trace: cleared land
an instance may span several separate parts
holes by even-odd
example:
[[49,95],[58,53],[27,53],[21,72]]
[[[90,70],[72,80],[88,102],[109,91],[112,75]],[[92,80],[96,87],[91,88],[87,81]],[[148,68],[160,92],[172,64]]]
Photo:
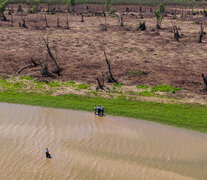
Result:
[[[197,105],[186,105],[182,103],[197,103],[206,105],[206,94],[202,91],[203,85],[201,74],[206,72],[207,66],[205,62],[207,43],[206,37],[203,38],[203,43],[198,43],[198,34],[201,21],[205,29],[205,18],[202,10],[196,9],[193,17],[191,9],[183,9],[184,17],[181,18],[182,8],[167,8],[162,24],[162,29],[155,29],[156,21],[153,12],[156,8],[152,7],[144,7],[141,14],[138,6],[130,6],[130,12],[125,15],[126,19],[122,28],[119,24],[115,13],[107,16],[107,31],[101,29],[100,22],[104,23],[104,16],[93,16],[94,12],[102,12],[103,6],[90,5],[91,13],[85,12],[87,5],[75,6],[76,13],[69,13],[69,21],[70,29],[66,29],[66,8],[62,7],[63,12],[59,14],[60,25],[57,29],[57,15],[47,15],[49,28],[45,28],[45,14],[46,6],[42,6],[42,12],[35,14],[27,14],[26,19],[27,28],[18,27],[24,14],[16,12],[18,5],[8,5],[14,9],[14,25],[10,26],[10,21],[0,23],[0,75],[5,75],[0,77],[0,100],[6,102],[19,103],[53,107],[86,110],[92,111],[94,104],[102,104],[109,114],[145,119],[206,132],[206,107]],[[41,76],[40,66],[24,69],[18,74],[19,69],[30,63],[31,58],[40,63],[48,63],[50,73],[54,71],[55,67],[48,54],[42,37],[48,38],[53,53],[63,71],[53,78]],[[114,77],[122,84],[114,85],[107,84],[111,92],[96,91],[96,78],[102,78],[102,73],[108,71],[103,51],[106,51]],[[179,26],[179,32],[182,37],[180,41],[175,41],[173,37],[172,22]],[[147,27],[147,31],[136,31],[138,24],[145,21]],[[126,6],[116,6],[117,11],[126,10]],[[39,82],[29,77],[16,78],[16,76],[31,76],[42,82]],[[84,22],[81,22],[80,12],[84,12]],[[181,88],[181,91],[175,90],[171,86]],[[23,8],[25,12],[29,9],[25,4]],[[7,19],[11,18],[6,12]],[[157,85],[170,85],[169,87]],[[77,84],[73,80],[82,84]]]
[[[57,57],[58,61],[63,70],[60,77],[55,78],[59,80],[73,80],[91,83],[96,83],[96,77],[100,76],[102,71],[107,69],[103,52],[105,50],[110,61],[114,75],[118,79],[120,83],[128,85],[146,84],[150,85],[165,84],[180,87],[189,91],[198,93],[202,86],[202,80],[201,73],[205,73],[207,68],[206,59],[206,52],[207,44],[204,36],[204,43],[197,43],[200,26],[196,23],[201,21],[205,23],[206,18],[202,15],[188,18],[180,18],[178,14],[176,20],[169,14],[164,18],[161,31],[155,29],[156,20],[149,11],[149,7],[144,9],[146,16],[143,20],[139,18],[139,13],[129,13],[123,27],[119,27],[117,17],[107,17],[107,31],[101,30],[98,19],[103,23],[105,18],[90,16],[84,17],[84,22],[80,23],[81,17],[78,15],[69,15],[69,22],[71,29],[68,30],[64,29],[66,20],[66,15],[60,14],[60,24],[61,28],[56,28],[56,15],[47,15],[49,28],[45,29],[44,14],[28,14],[26,18],[27,29],[18,27],[21,18],[21,14],[14,12],[14,27],[10,27],[10,22],[0,22],[0,74],[11,75],[17,74],[17,71],[28,63],[32,57],[36,60],[42,62],[48,62],[51,72],[54,66],[49,58],[47,54],[45,45],[41,36],[49,37],[50,47],[55,49],[54,53]],[[181,28],[182,39],[178,41],[173,40],[171,21],[175,22]],[[39,67],[22,71],[21,75],[33,76],[42,79]],[[147,30],[142,32],[135,30],[138,25],[139,21],[146,21]],[[13,4],[15,11],[17,6]],[[123,6],[116,9],[124,8]]]

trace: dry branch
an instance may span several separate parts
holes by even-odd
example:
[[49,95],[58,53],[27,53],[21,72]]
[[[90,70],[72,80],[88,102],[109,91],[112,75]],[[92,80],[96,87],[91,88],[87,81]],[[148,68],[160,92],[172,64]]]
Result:
[[107,78],[108,78],[108,82],[113,83],[113,82],[118,84],[118,81],[114,79],[116,78],[113,77],[113,75],[111,71],[111,66],[106,54],[105,50],[104,52],[105,58],[106,64],[107,62],[108,72],[109,74]]
[[123,13],[123,12],[120,14],[116,14],[116,15],[118,19],[118,23],[119,21],[120,26],[124,26],[124,22],[127,17],[126,15],[128,15]]
[[22,70],[29,68],[32,68],[37,66],[41,64],[38,63],[37,64],[33,58],[31,58],[30,62],[31,60],[31,64],[29,64],[25,66],[22,67],[18,72],[18,74],[20,74]]
[[176,23],[171,22],[172,24],[173,31],[174,35],[174,39],[178,41],[179,41],[179,40],[181,37],[179,33],[179,28],[174,24]]
[[60,75],[60,72],[64,69],[60,68],[60,67],[57,62],[54,56],[53,55],[51,50],[49,46],[48,37],[47,40],[43,37],[42,36],[44,43],[45,41],[45,43],[47,50],[48,53],[52,61],[54,62],[57,69],[55,72],[56,74]]

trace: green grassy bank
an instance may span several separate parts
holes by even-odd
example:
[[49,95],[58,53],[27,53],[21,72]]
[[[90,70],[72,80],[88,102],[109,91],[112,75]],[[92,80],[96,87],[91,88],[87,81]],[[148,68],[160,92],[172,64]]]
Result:
[[2,91],[0,94],[0,101],[3,102],[22,104],[35,105],[47,107],[61,108],[68,109],[80,110],[93,111],[94,105],[103,105],[105,109],[105,113],[112,115],[128,117],[147,120],[154,121],[166,124],[190,129],[203,132],[207,132],[207,108],[203,106],[196,105],[182,104],[167,104],[151,102],[146,102],[134,100],[127,100],[124,96],[120,96],[116,98],[106,99],[102,97],[93,97],[77,95],[70,95],[54,96],[42,94],[29,93],[25,93],[6,91]]

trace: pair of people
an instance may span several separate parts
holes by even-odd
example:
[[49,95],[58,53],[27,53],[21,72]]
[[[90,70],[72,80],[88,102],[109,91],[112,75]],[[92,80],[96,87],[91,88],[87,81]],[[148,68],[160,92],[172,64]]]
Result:
[[103,116],[104,114],[104,110],[103,106],[98,106],[98,108],[95,104],[94,111],[96,115],[98,113],[99,116]]

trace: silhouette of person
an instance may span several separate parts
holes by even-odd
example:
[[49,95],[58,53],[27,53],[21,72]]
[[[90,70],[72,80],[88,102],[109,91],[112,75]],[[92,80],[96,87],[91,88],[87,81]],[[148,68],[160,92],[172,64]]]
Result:
[[47,147],[45,152],[46,154],[46,158],[51,158],[51,156],[49,152],[49,149]]

